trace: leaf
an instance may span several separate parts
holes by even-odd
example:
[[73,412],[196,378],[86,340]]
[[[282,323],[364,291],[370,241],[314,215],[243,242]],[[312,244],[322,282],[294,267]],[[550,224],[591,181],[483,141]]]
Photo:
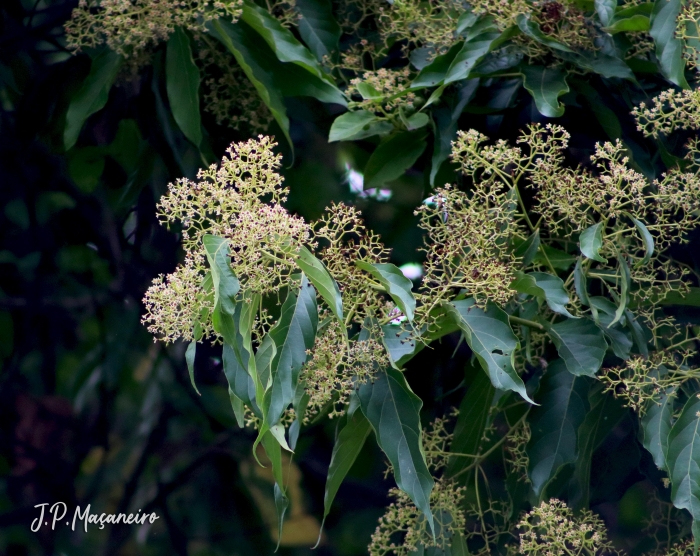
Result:
[[[461,402],[458,416],[453,435],[453,439],[450,449],[451,453],[472,454],[477,454],[481,442],[494,395],[494,387],[486,374],[475,368],[474,378]],[[450,457],[445,473],[447,477],[453,477],[471,464],[474,460],[464,457]]]
[[445,105],[433,111],[433,117],[436,125],[434,147],[431,163],[430,180],[430,185],[434,186],[436,177],[441,165],[450,156],[452,142],[457,138],[457,123],[464,108],[473,98],[479,86],[479,79],[468,79],[460,84],[456,97]]
[[426,148],[425,131],[411,131],[396,133],[384,139],[371,155],[366,165],[364,173],[364,189],[380,188],[384,183],[401,177],[417,160]]
[[400,119],[408,131],[412,131],[423,127],[429,123],[430,119],[428,115],[422,112],[417,112],[410,116],[406,117],[403,110],[403,107],[400,107],[399,110]]
[[420,341],[416,341],[415,334],[410,331],[402,329],[402,327],[389,324],[382,326],[383,335],[381,339],[386,349],[393,367],[398,369],[419,352],[426,345]]
[[348,409],[347,421],[336,438],[326,481],[324,500],[324,508],[323,523],[330,512],[333,501],[341,484],[361,451],[371,430],[370,424],[362,412],[356,410],[351,413]]
[[549,364],[547,371],[542,380],[538,398],[541,405],[532,409],[529,419],[531,430],[531,438],[527,446],[529,461],[528,474],[535,494],[539,495],[545,486],[555,475],[559,468],[565,464],[575,462],[577,457],[577,430],[584,420],[588,409],[587,393],[589,384],[583,378],[574,376],[568,372],[563,360],[557,360]]
[[613,18],[617,7],[617,0],[595,0],[595,10],[598,16],[598,18],[604,27],[609,25]]
[[287,509],[289,506],[289,500],[286,496],[277,482],[275,482],[274,489],[274,494],[275,506],[277,514],[278,524],[278,541],[276,550],[278,549],[282,536],[283,527],[285,514]]
[[642,438],[642,444],[651,454],[657,467],[662,470],[668,471],[666,456],[668,449],[669,433],[672,427],[673,413],[673,403],[675,399],[675,388],[669,387],[660,395],[659,404],[652,401],[648,402],[645,412],[640,421],[640,434]]
[[526,392],[524,384],[514,368],[514,356],[519,344],[510,326],[507,314],[495,305],[490,303],[485,310],[476,306],[473,298],[450,302],[447,306],[448,311],[454,316],[458,325],[464,334],[466,341],[489,376],[494,387],[504,390],[511,390],[521,395],[527,401],[534,404]]
[[569,87],[566,81],[566,77],[561,71],[541,66],[524,66],[520,68],[523,75],[523,85],[531,94],[534,100],[538,110],[542,115],[553,118],[562,116],[564,113],[564,106],[558,101],[558,97],[569,91]]
[[483,20],[482,26],[475,26],[471,29],[469,38],[466,40],[450,65],[443,81],[446,85],[469,77],[469,73],[489,52],[493,50],[512,34],[511,30],[507,30],[502,33],[492,26],[492,22]]
[[564,282],[558,277],[550,274],[539,272],[525,273],[519,272],[515,281],[511,283],[510,287],[521,293],[532,295],[545,300],[552,311],[561,314],[570,318],[574,318],[565,307],[570,301],[567,293],[564,287]]
[[693,518],[693,533],[698,544],[697,525],[700,520],[700,400],[696,395],[692,395],[684,406],[680,416],[673,425],[668,435],[668,447],[665,457],[672,485],[671,500],[676,508],[688,510]]
[[599,253],[602,246],[602,235],[604,224],[603,222],[598,222],[581,232],[579,239],[581,253],[588,258],[600,262],[605,263],[608,261],[601,257]]
[[298,21],[297,27],[301,37],[320,62],[338,48],[338,43],[342,30],[333,16],[331,3],[327,0],[296,0],[295,6],[301,15]]
[[294,148],[289,133],[289,121],[281,94],[275,86],[269,68],[259,64],[256,57],[254,45],[250,43],[249,35],[245,33],[243,26],[239,24],[233,24],[221,19],[211,20],[207,25],[212,35],[220,41],[234,56],[237,62],[258,93],[263,102],[269,109],[275,120],[279,125],[291,148]]
[[224,340],[232,346],[236,344],[235,332],[233,325],[233,317],[235,309],[235,297],[240,288],[240,284],[230,265],[228,240],[207,233],[203,239],[203,243],[210,268],[215,295],[214,300],[214,310],[212,314],[212,320],[215,331],[223,336]]
[[185,357],[191,383],[193,387],[197,394],[201,396],[201,394],[197,388],[194,377],[194,366],[196,351],[196,341],[191,341],[188,345],[186,350]]
[[536,255],[534,261],[540,264],[547,265],[547,259],[556,270],[568,270],[577,258],[569,254],[564,251],[557,249],[546,244],[541,244],[540,249]]
[[650,19],[648,15],[637,14],[628,18],[616,19],[610,26],[603,29],[610,34],[614,34],[622,32],[631,32],[650,31]]
[[603,391],[603,387],[599,382],[592,389],[588,397],[591,407],[577,431],[577,443],[578,455],[575,462],[573,477],[573,482],[575,486],[575,494],[572,501],[575,509],[585,509],[589,508],[590,474],[593,454],[621,419],[628,411],[617,397],[608,392]]
[[[224,343],[222,356],[223,368],[229,387],[229,393],[233,395],[250,408],[257,417],[262,419],[262,412],[256,402],[256,386],[252,378],[248,372],[246,352],[244,352],[244,367],[236,355],[233,347],[226,343]],[[236,408],[232,405],[235,413]]]
[[644,245],[645,249],[645,255],[643,259],[638,264],[642,265],[648,263],[652,256],[654,252],[654,242],[653,238],[644,223],[630,216],[636,227],[639,233]]
[[71,149],[77,141],[83,125],[90,116],[100,110],[106,105],[110,90],[116,78],[119,69],[123,61],[122,57],[106,47],[92,61],[90,72],[77,93],[70,103],[66,115],[66,124],[63,137],[65,150]]
[[515,249],[514,256],[522,259],[522,267],[524,268],[530,265],[534,259],[540,246],[540,240],[539,229],[536,229],[526,240]]
[[598,122],[611,140],[615,140],[621,138],[622,132],[621,125],[616,112],[607,106],[599,94],[597,90],[588,83],[581,80],[577,80],[575,86],[578,91],[583,94],[587,101],[588,105],[595,116]]
[[524,14],[519,14],[516,18],[516,22],[520,30],[526,35],[538,42],[555,50],[568,53],[573,52],[569,47],[544,34],[540,29],[537,24],[533,22]]
[[434,524],[429,501],[434,482],[426,463],[421,440],[420,413],[422,402],[410,389],[402,373],[391,368],[378,372],[376,379],[361,386],[358,392],[362,411],[373,428],[379,445],[390,461],[398,487],[406,493],[426,518],[433,532]]
[[407,318],[409,322],[413,321],[416,304],[412,291],[413,284],[395,265],[388,263],[368,263],[364,261],[356,261],[355,264],[361,269],[369,273],[380,282],[402,312]]
[[276,353],[270,364],[272,383],[270,395],[271,399],[267,414],[267,422],[272,425],[277,423],[284,411],[294,399],[300,371],[307,358],[307,351],[313,349],[318,323],[318,316],[315,290],[303,274],[298,295],[290,290],[281,310],[280,318],[269,333],[276,347]]
[[387,122],[380,122],[374,114],[368,111],[362,110],[358,110],[345,113],[334,120],[330,130],[329,138],[329,142],[349,140],[358,140],[383,132],[387,132],[392,130],[393,126]]
[[320,78],[325,80],[334,85],[331,79],[322,70],[318,62],[308,49],[295,38],[293,34],[265,9],[247,1],[243,5],[241,19],[259,34],[273,51],[281,62],[290,62],[298,65]]
[[620,321],[627,307],[629,299],[628,293],[631,287],[631,277],[629,268],[623,256],[618,254],[619,269],[622,275],[621,280],[621,288],[619,304],[612,321],[608,326],[608,328]]
[[584,375],[593,377],[600,368],[607,348],[606,340],[601,330],[590,320],[583,318],[579,319],[568,319],[548,327],[548,332],[554,343],[560,356],[564,361],[569,372],[576,376]]
[[688,89],[689,87],[685,77],[685,61],[683,57],[683,42],[676,35],[677,19],[681,9],[681,0],[655,0],[654,6],[651,16],[651,27],[649,33],[655,42],[656,54],[662,74],[670,81],[681,88]]
[[632,334],[633,339],[639,353],[644,357],[648,357],[648,340],[641,325],[637,320],[635,315],[631,311],[627,310],[625,311],[626,325]]
[[433,87],[441,83],[444,79],[452,63],[462,48],[463,44],[461,41],[455,44],[444,54],[437,56],[429,64],[422,68],[418,75],[411,84],[411,88],[428,87]]
[[274,437],[271,432],[266,432],[262,439],[262,444],[269,459],[272,464],[273,474],[275,480],[274,493],[275,504],[278,522],[278,541],[276,551],[279,547],[279,544],[282,537],[282,532],[284,517],[286,510],[289,505],[289,501],[285,493],[284,488],[281,446]]
[[302,246],[299,251],[299,256],[297,259],[298,266],[317,290],[341,324],[344,324],[343,318],[342,299],[338,286],[336,282],[321,261],[316,258],[306,247]]
[[200,72],[193,59],[190,43],[187,35],[181,27],[176,27],[167,44],[166,57],[166,86],[168,98],[174,119],[185,136],[195,145],[199,147],[202,140],[201,122],[199,100]]

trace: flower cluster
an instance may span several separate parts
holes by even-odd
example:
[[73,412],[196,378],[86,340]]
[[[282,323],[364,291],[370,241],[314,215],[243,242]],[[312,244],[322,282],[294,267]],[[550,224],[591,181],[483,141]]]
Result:
[[565,554],[575,554],[583,556],[604,555],[616,553],[607,537],[606,528],[601,519],[588,510],[583,510],[579,516],[575,516],[572,510],[563,502],[552,498],[549,502],[544,502],[527,514],[517,526],[521,531],[520,536],[519,553],[525,555],[532,555],[543,556]]
[[693,89],[678,91],[669,88],[652,99],[652,105],[648,106],[644,101],[633,109],[632,113],[637,122],[637,129],[648,137],[656,137],[669,134],[677,130],[686,129],[700,129],[700,89]]
[[684,48],[683,53],[689,67],[700,70],[700,50],[698,46],[700,43],[700,4],[695,0],[687,0],[681,3],[681,9],[676,22],[676,37],[681,40]]
[[240,16],[243,0],[99,0],[80,0],[78,7],[74,10],[71,20],[65,25],[69,48],[76,50],[105,43],[113,50],[126,58],[133,57],[167,39],[177,27],[182,27],[195,31],[203,32],[207,22],[220,17],[225,17],[235,21]]
[[[378,116],[388,117],[400,106],[412,109],[416,98],[415,93],[408,91],[410,87],[410,72],[408,68],[395,70],[381,69],[374,71],[367,71],[363,73],[362,78],[353,78],[346,92],[348,96],[360,99],[357,104],[360,108],[375,112]],[[371,95],[367,95],[367,91],[371,91]]]

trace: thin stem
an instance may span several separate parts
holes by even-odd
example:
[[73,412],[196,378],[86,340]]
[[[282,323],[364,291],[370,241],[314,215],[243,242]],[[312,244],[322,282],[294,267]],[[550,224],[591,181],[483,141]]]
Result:
[[534,321],[510,315],[508,317],[510,323],[517,324],[544,331],[545,327],[541,324]]

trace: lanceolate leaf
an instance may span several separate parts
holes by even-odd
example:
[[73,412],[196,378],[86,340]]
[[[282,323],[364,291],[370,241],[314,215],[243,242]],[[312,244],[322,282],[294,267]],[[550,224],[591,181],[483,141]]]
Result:
[[301,37],[320,62],[324,56],[330,56],[331,52],[337,50],[341,29],[333,16],[331,2],[327,0],[296,0],[295,6],[299,11],[301,16],[298,22],[298,29]]
[[87,118],[100,110],[106,105],[110,91],[123,60],[121,56],[106,47],[92,62],[90,72],[76,95],[71,101],[66,116],[66,126],[64,132],[64,145],[66,150],[71,149],[76,143],[83,125]]
[[503,34],[490,24],[486,24],[482,29],[470,29],[471,37],[464,43],[447,70],[444,80],[445,85],[467,78],[471,70],[495,47],[496,43],[500,44],[500,39]]
[[374,430],[379,445],[385,453],[393,467],[394,474],[398,487],[407,493],[416,506],[425,516],[434,532],[434,524],[429,502],[433,480],[426,463],[422,447],[420,420],[419,414],[422,402],[410,389],[402,373],[391,368],[379,372],[374,381],[361,386],[358,393],[362,410]]
[[605,263],[607,260],[601,257],[599,253],[602,246],[602,239],[603,223],[599,222],[594,225],[581,232],[579,240],[581,253],[588,258],[596,261]]
[[683,45],[681,40],[676,37],[677,20],[681,7],[681,0],[656,0],[651,16],[650,36],[654,39],[656,47],[656,53],[661,71],[668,80],[680,87],[688,89],[688,84],[684,75],[685,63],[683,56]]
[[562,116],[564,113],[564,105],[559,102],[558,97],[569,91],[569,87],[566,81],[566,76],[558,69],[547,68],[542,66],[523,66],[521,70],[524,76],[523,85],[531,94],[534,100],[538,110],[542,115],[553,118]]
[[376,263],[372,264],[364,261],[356,261],[356,265],[361,269],[369,273],[380,282],[406,317],[410,323],[413,321],[416,303],[412,293],[413,282],[407,278],[403,274],[395,265],[388,263]]
[[544,299],[552,311],[571,318],[574,318],[565,307],[570,301],[567,293],[564,287],[564,282],[558,277],[550,274],[539,272],[534,272],[526,274],[520,273],[516,279],[510,286],[518,292],[529,294]]
[[220,19],[208,22],[212,35],[222,42],[227,49],[233,54],[237,62],[247,77],[251,82],[281,128],[291,147],[292,143],[289,133],[289,121],[283,101],[282,96],[275,86],[269,68],[263,66],[258,63],[255,53],[255,46],[245,34],[242,25],[230,23]]
[[364,175],[364,189],[381,187],[384,183],[400,178],[416,161],[426,148],[425,130],[398,132],[388,137],[375,149],[366,165]]
[[351,413],[349,408],[346,422],[338,435],[334,445],[326,483],[324,499],[324,522],[331,509],[332,504],[339,488],[360,452],[371,430],[370,423],[361,411],[356,410]]
[[644,223],[632,217],[631,217],[641,237],[645,247],[645,256],[639,264],[644,264],[648,263],[650,259],[654,252],[654,241],[649,231]]
[[659,403],[651,402],[647,404],[646,411],[641,420],[641,432],[643,446],[652,454],[654,462],[659,469],[667,470],[666,454],[668,450],[669,433],[671,429],[673,416],[674,388],[668,388],[660,396]]
[[196,353],[196,341],[191,341],[188,345],[185,355],[187,365],[190,379],[193,387],[197,394],[201,395],[195,384],[194,371],[194,365]]
[[274,480],[275,478],[274,493],[274,497],[278,523],[278,544],[277,548],[279,548],[279,543],[282,537],[282,531],[285,512],[289,505],[289,501],[286,495],[283,481],[284,471],[282,462],[281,447],[278,441],[274,437],[271,432],[267,431],[262,438],[262,444],[269,459],[272,465]]
[[318,316],[315,290],[303,274],[298,295],[290,291],[283,305],[281,314],[276,324],[269,333],[276,347],[276,354],[270,363],[272,383],[270,404],[267,416],[267,422],[272,425],[276,423],[284,411],[293,400],[301,368],[307,357],[307,350],[313,349],[318,322]]
[[533,22],[524,14],[519,14],[516,19],[519,29],[526,35],[532,38],[538,42],[555,50],[569,53],[573,51],[567,46],[544,34],[537,25],[537,24]]
[[302,246],[299,252],[297,263],[299,267],[309,280],[317,289],[319,293],[334,314],[342,324],[343,320],[342,298],[337,284],[321,261],[318,260],[307,248]]
[[236,342],[233,324],[233,318],[235,307],[235,297],[240,288],[240,284],[230,265],[228,240],[208,234],[202,238],[210,268],[215,295],[212,319],[215,330],[224,337],[226,342],[233,346]]
[[518,341],[510,326],[507,314],[495,305],[489,304],[485,310],[476,306],[474,300],[470,299],[454,301],[448,304],[447,308],[454,316],[458,325],[463,332],[467,342],[479,361],[482,367],[488,374],[494,387],[504,390],[511,390],[517,392],[527,401],[534,403],[528,396],[523,382],[514,369],[514,358],[515,352],[518,347]]
[[522,258],[522,268],[526,267],[530,265],[534,259],[540,247],[540,240],[539,229],[536,229],[522,244],[518,246],[514,253],[515,257]]
[[537,400],[542,404],[533,409],[530,416],[531,436],[527,449],[529,460],[528,472],[535,494],[539,495],[547,483],[551,480],[562,465],[576,461],[577,453],[577,430],[584,420],[588,407],[587,395],[588,391],[588,382],[584,378],[572,376],[561,359],[550,364],[541,385]]
[[166,86],[168,98],[174,119],[184,134],[198,148],[202,140],[199,94],[200,76],[198,68],[194,62],[188,36],[182,28],[177,27],[167,43],[166,60]]
[[597,327],[595,323],[585,318],[579,319],[568,319],[550,326],[548,330],[560,356],[564,361],[569,372],[577,376],[585,375],[593,377],[601,367],[607,345],[603,332]]
[[243,351],[243,361],[246,366],[242,365],[233,348],[229,344],[225,343],[223,349],[223,355],[222,359],[224,372],[229,386],[230,393],[232,393],[253,411],[258,418],[262,418],[262,412],[258,406],[256,400],[256,387],[253,379],[248,372],[247,363],[248,361],[247,352]]
[[697,529],[700,521],[700,399],[694,394],[689,399],[685,405],[679,418],[673,425],[668,435],[668,448],[665,457],[672,485],[671,499],[675,507],[688,510],[693,518],[693,530],[697,552],[697,545],[700,540]]
[[629,296],[629,291],[631,287],[631,280],[630,271],[626,261],[622,255],[618,255],[618,265],[621,275],[621,287],[619,303],[613,319],[608,326],[609,327],[620,321],[627,307]]

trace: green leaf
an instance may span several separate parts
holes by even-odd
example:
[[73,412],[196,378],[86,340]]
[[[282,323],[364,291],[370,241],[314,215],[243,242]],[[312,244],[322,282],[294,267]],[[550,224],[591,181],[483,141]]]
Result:
[[[262,419],[263,415],[256,401],[256,386],[252,378],[248,372],[248,355],[246,351],[241,349],[241,357],[237,356],[233,347],[226,343],[224,343],[222,356],[223,368],[229,387],[229,393],[233,395],[250,408],[257,417]],[[232,404],[235,413],[237,408]],[[243,363],[240,362],[242,357]]]
[[90,116],[100,110],[106,105],[110,90],[116,78],[119,69],[123,61],[122,57],[106,47],[95,58],[92,62],[90,72],[77,93],[70,103],[66,115],[66,124],[63,137],[65,150],[71,149],[76,143],[83,125]]
[[[461,402],[450,451],[454,453],[469,454],[477,454],[482,440],[495,390],[487,375],[477,369],[472,369],[476,371],[474,378]],[[465,457],[451,457],[445,472],[447,477],[453,477],[471,464],[475,460]],[[468,371],[472,366],[468,366]]]
[[513,34],[508,29],[502,33],[495,28],[490,21],[482,20],[483,24],[474,26],[469,32],[470,36],[464,43],[447,70],[443,83],[448,84],[468,78],[470,72],[485,56],[497,46],[501,44],[506,36]]
[[318,316],[315,290],[303,274],[298,295],[290,290],[282,308],[280,317],[269,333],[277,349],[271,364],[271,375],[272,381],[270,405],[267,414],[267,423],[275,424],[292,401],[296,390],[300,371],[307,358],[307,350],[313,349],[318,323]]
[[561,314],[570,318],[575,318],[567,311],[566,306],[570,301],[564,286],[564,282],[558,277],[550,274],[539,272],[525,273],[519,272],[515,281],[511,283],[510,287],[521,293],[532,295],[545,300],[552,311]]
[[215,331],[223,336],[225,342],[234,345],[236,341],[233,323],[233,317],[235,309],[235,298],[240,288],[240,284],[230,265],[228,240],[208,234],[203,237],[203,242],[210,269],[215,295],[214,302],[214,310],[212,314],[212,320]]
[[585,509],[589,507],[590,478],[593,452],[598,448],[624,415],[628,412],[620,400],[608,392],[604,392],[603,384],[597,383],[592,389],[588,397],[591,407],[577,431],[577,442],[578,454],[575,464],[573,479],[575,490],[573,504],[576,509]]
[[395,265],[388,263],[368,263],[364,261],[356,261],[355,264],[361,269],[369,273],[380,282],[399,308],[407,318],[409,322],[413,321],[416,304],[412,291],[413,283],[407,278],[403,274]]
[[547,265],[547,259],[556,270],[568,270],[576,261],[576,257],[556,248],[550,246],[546,244],[540,244],[540,248],[535,257],[534,262],[544,265]]
[[577,376],[585,375],[593,377],[600,368],[607,348],[607,344],[603,333],[594,322],[584,318],[578,319],[568,319],[548,327],[548,332],[554,343],[560,356],[564,361],[569,372]]
[[399,110],[400,119],[408,131],[412,131],[418,129],[427,125],[431,121],[428,115],[422,112],[417,112],[410,116],[406,117],[403,110],[403,107],[400,107]]
[[526,240],[515,249],[514,253],[515,257],[522,259],[522,267],[524,268],[530,265],[535,258],[540,246],[540,240],[539,229],[536,229]]
[[681,9],[681,0],[655,0],[654,6],[651,16],[650,36],[655,40],[656,52],[662,74],[670,81],[681,88],[688,89],[689,87],[684,74],[685,64],[683,57],[683,42],[676,35],[677,19]]
[[444,54],[437,56],[429,64],[422,68],[418,75],[411,84],[412,88],[427,87],[432,87],[442,83],[452,63],[462,48],[463,42],[457,42]]
[[671,500],[676,508],[688,510],[693,518],[693,530],[696,544],[698,543],[697,530],[697,524],[700,520],[700,400],[696,395],[692,395],[684,406],[680,416],[673,425],[668,435],[668,447],[665,457],[672,485]]
[[356,110],[343,114],[334,120],[330,130],[329,138],[329,142],[357,140],[379,134],[385,134],[391,131],[393,127],[390,123],[378,120],[376,116],[371,112],[363,110]]
[[358,392],[362,411],[373,428],[379,445],[390,461],[398,487],[406,493],[427,519],[432,531],[434,531],[434,523],[429,501],[434,482],[426,463],[421,441],[420,410],[423,402],[411,391],[402,372],[389,368],[378,373],[376,379],[361,386]]
[[393,367],[398,369],[425,347],[424,343],[420,341],[416,341],[415,334],[398,326],[389,324],[382,326],[383,335],[381,339],[388,353]]
[[417,160],[426,148],[425,130],[411,132],[407,131],[394,134],[384,139],[371,155],[366,165],[364,173],[364,189],[380,188],[384,183],[394,180],[402,176]]
[[458,325],[464,334],[466,341],[489,376],[494,387],[503,390],[511,390],[521,395],[527,401],[534,404],[527,394],[523,381],[514,369],[514,360],[515,352],[519,346],[518,340],[511,329],[507,314],[495,305],[490,303],[485,310],[476,306],[473,298],[450,302],[447,306],[448,311],[454,316]]
[[318,61],[307,48],[296,39],[293,34],[265,9],[248,1],[244,1],[241,19],[259,34],[273,51],[281,62],[290,62],[298,65],[320,78],[325,80],[334,85],[332,81],[322,70]]
[[191,341],[188,345],[186,350],[185,357],[191,383],[193,387],[197,394],[201,396],[201,394],[197,388],[195,383],[194,372],[194,365],[196,353],[196,341]]
[[306,247],[302,246],[299,251],[299,255],[297,262],[298,266],[317,290],[341,324],[344,324],[343,317],[342,298],[337,284],[321,261],[316,258]]
[[278,482],[275,482],[274,489],[274,497],[278,523],[278,541],[276,550],[278,549],[282,536],[284,519],[286,511],[289,506],[289,500],[283,491]]
[[188,36],[182,28],[177,27],[168,41],[166,53],[166,86],[168,98],[174,119],[185,136],[197,147],[201,145],[202,137],[199,98],[200,72],[193,59]]
[[612,20],[615,14],[617,7],[617,0],[595,0],[595,10],[597,14],[599,19],[603,26],[608,26]]
[[581,80],[576,80],[575,87],[586,99],[588,105],[595,116],[598,122],[606,133],[609,139],[614,140],[621,138],[622,132],[621,125],[618,117],[615,111],[608,107],[596,89],[588,83]]
[[584,420],[588,409],[588,382],[581,377],[576,377],[569,373],[563,361],[557,360],[550,364],[542,380],[541,386],[537,397],[541,405],[532,409],[529,418],[531,430],[531,438],[527,446],[527,453],[529,457],[529,465],[528,472],[535,494],[539,495],[561,466],[575,462],[577,457],[577,430]]
[[338,42],[342,32],[340,27],[333,16],[331,2],[327,0],[296,0],[295,6],[300,14],[297,26],[302,39],[314,54],[319,62],[338,48]]
[[272,464],[273,476],[275,480],[274,491],[274,497],[278,523],[278,543],[277,548],[279,548],[279,543],[282,537],[283,524],[285,512],[289,505],[289,501],[285,493],[283,477],[284,473],[282,461],[281,448],[280,444],[271,432],[266,432],[262,439],[262,444],[269,459]]
[[657,467],[662,470],[668,471],[666,456],[668,449],[669,433],[672,427],[673,415],[673,403],[675,399],[675,388],[669,387],[661,394],[658,404],[653,401],[648,402],[644,415],[640,421],[640,434],[642,438],[642,444],[651,454]]
[[291,148],[294,148],[289,133],[289,121],[281,94],[275,85],[269,68],[260,64],[257,59],[255,46],[245,28],[239,24],[233,24],[224,20],[216,19],[207,24],[213,36],[219,40],[234,56],[237,62],[254,87],[282,130]]
[[338,435],[333,448],[331,460],[326,481],[324,500],[324,512],[323,519],[324,523],[330,511],[335,497],[340,486],[360,453],[371,430],[370,424],[362,412],[356,410],[351,412],[349,408],[346,422]]
[[525,14],[521,14],[516,17],[516,22],[520,30],[526,35],[538,42],[555,50],[568,53],[573,52],[569,47],[544,34],[540,29],[537,24],[533,22]]
[[630,271],[626,261],[622,255],[618,255],[619,268],[622,275],[621,280],[621,289],[619,303],[613,319],[608,326],[608,328],[620,321],[627,307],[629,299],[629,291],[631,287],[631,280]]
[[558,70],[541,66],[524,66],[520,68],[523,75],[523,85],[531,94],[534,100],[538,110],[542,115],[553,118],[562,116],[564,113],[564,106],[558,101],[558,97],[569,91],[569,87],[567,83],[565,74]]
[[630,216],[636,227],[639,233],[644,245],[645,249],[645,256],[639,264],[642,265],[648,263],[652,256],[654,252],[654,242],[653,238],[644,223]]
[[598,222],[581,232],[579,239],[581,253],[588,258],[600,262],[605,263],[608,261],[600,256],[599,252],[602,246],[602,234],[604,226],[604,222]]
[[614,34],[622,32],[635,32],[650,31],[650,19],[648,15],[637,14],[628,18],[616,19],[610,26],[603,29],[610,34]]
[[632,334],[633,339],[639,353],[644,357],[648,357],[648,340],[641,325],[637,320],[636,316],[629,310],[625,310],[626,325]]

